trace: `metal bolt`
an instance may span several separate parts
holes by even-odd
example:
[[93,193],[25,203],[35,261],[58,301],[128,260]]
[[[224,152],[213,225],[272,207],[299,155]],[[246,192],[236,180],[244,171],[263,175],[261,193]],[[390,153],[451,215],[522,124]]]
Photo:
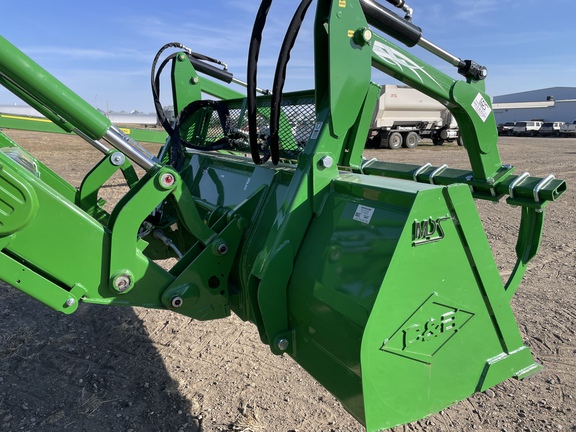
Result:
[[70,298],[66,300],[65,305],[68,307],[73,306],[75,304],[75,300],[74,298]]
[[217,252],[221,255],[225,255],[228,251],[229,250],[227,244],[223,243],[217,246]]
[[172,297],[171,303],[172,307],[177,308],[181,307],[183,304],[183,300],[181,297],[177,296],[173,298]]
[[199,83],[199,77],[195,76],[190,79],[190,83],[194,85]]
[[322,166],[322,167],[326,168],[326,169],[331,167],[333,164],[333,158],[330,156],[325,156],[321,158],[320,162]]
[[111,156],[111,162],[114,166],[118,166],[123,165],[125,161],[125,157],[124,154],[120,153],[116,153]]
[[283,338],[282,338],[277,341],[277,346],[281,351],[285,351],[289,346],[289,342],[287,339]]
[[162,174],[160,178],[160,182],[161,186],[165,188],[169,188],[173,186],[176,180],[173,174],[169,173],[164,173],[166,174]]
[[130,276],[126,274],[122,274],[115,279],[114,284],[116,289],[120,292],[124,292],[130,288],[131,284],[131,280]]

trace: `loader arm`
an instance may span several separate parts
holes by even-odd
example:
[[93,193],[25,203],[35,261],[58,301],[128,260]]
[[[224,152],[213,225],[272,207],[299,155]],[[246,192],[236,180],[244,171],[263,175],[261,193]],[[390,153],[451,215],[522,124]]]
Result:
[[[514,168],[501,162],[497,147],[496,125],[490,99],[484,92],[485,67],[452,56],[421,38],[421,29],[371,0],[318,1],[314,25],[315,89],[284,94],[280,78],[270,92],[254,98],[256,79],[248,81],[246,95],[228,86],[234,79],[220,61],[195,53],[181,44],[170,45],[180,50],[161,65],[161,71],[169,62],[176,118],[173,123],[157,108],[168,139],[154,156],[10,43],[0,36],[0,83],[32,104],[66,132],[74,131],[104,155],[77,190],[6,136],[0,133],[0,279],[56,310],[72,314],[82,302],[167,309],[200,320],[219,319],[234,314],[257,325],[262,342],[275,354],[288,354],[329,390],[368,431],[376,431],[419,419],[509,378],[524,378],[540,368],[523,342],[509,302],[540,243],[546,204],[559,198],[567,188],[564,180],[513,175]],[[472,170],[362,160],[362,153],[380,87],[370,81],[373,66],[448,106],[458,121]],[[507,284],[502,283],[473,199],[497,201],[505,197],[509,204],[521,207],[522,219],[516,253],[519,261]],[[380,35],[377,29],[409,46],[421,44],[458,68],[464,80],[451,78]],[[109,212],[105,211],[97,191],[120,168],[130,189]],[[279,58],[281,78],[299,23],[310,2],[304,1],[296,12]],[[264,1],[256,24],[261,32],[269,2]],[[158,108],[158,75],[152,75],[152,85]],[[258,53],[250,53],[249,70],[255,70]],[[159,264],[168,257],[175,260],[170,268]]]

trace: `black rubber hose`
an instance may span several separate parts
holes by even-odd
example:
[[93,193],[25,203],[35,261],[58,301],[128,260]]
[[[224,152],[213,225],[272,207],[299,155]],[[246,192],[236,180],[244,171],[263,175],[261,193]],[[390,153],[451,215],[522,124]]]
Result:
[[290,23],[281,47],[275,73],[272,93],[270,119],[270,149],[272,161],[275,166],[279,160],[279,122],[280,118],[282,97],[286,74],[287,66],[290,59],[290,54],[293,47],[306,14],[312,0],[302,0],[293,17]]
[[404,7],[405,3],[405,1],[403,0],[387,0],[387,2],[393,5],[398,8],[400,8]]
[[[183,49],[187,51],[189,59],[193,65],[196,65],[192,59],[214,63],[220,65],[224,65],[224,63],[219,60],[196,52],[192,52],[185,46],[181,43],[177,42],[172,42],[166,44],[159,49],[152,63],[151,72],[151,87],[156,114],[159,121],[169,136],[173,135],[174,131],[170,122],[166,117],[164,110],[160,101],[160,77],[163,70],[166,65],[178,55],[176,54],[172,54],[163,61],[156,72],[156,68],[160,57],[164,51],[170,48]],[[219,70],[211,66],[204,63],[204,70],[211,69]],[[226,72],[226,74],[233,75]],[[203,72],[203,70],[197,69]]]
[[[172,142],[177,143],[185,147],[193,149],[206,151],[226,149],[231,148],[227,135],[229,134],[229,110],[225,102],[212,100],[196,100],[187,105],[179,114],[175,122],[174,131],[171,137]],[[209,108],[217,111],[223,134],[223,138],[215,142],[203,145],[196,145],[183,140],[180,136],[180,129],[183,124],[198,111],[205,108]]]
[[249,132],[249,140],[252,158],[255,164],[261,164],[267,161],[268,157],[260,158],[257,140],[257,112],[256,99],[257,77],[257,66],[263,31],[266,22],[266,18],[272,2],[272,0],[263,0],[260,5],[254,24],[250,41],[248,57],[247,72],[247,112]]
[[169,135],[172,135],[173,130],[166,116],[160,101],[159,81],[158,77],[161,70],[164,67],[168,60],[163,61],[163,65],[158,73],[156,73],[156,67],[162,53],[169,48],[183,48],[182,43],[172,42],[164,45],[157,53],[152,63],[151,72],[151,85],[153,100],[157,117],[163,127]]

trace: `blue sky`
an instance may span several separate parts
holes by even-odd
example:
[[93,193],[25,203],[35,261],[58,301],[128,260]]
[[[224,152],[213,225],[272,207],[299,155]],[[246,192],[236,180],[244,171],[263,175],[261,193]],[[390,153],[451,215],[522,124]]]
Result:
[[[151,63],[156,52],[165,42],[180,41],[194,50],[224,60],[237,78],[244,80],[249,39],[259,2],[236,0],[187,1],[175,0],[168,2],[107,0],[95,2],[60,1],[42,2],[33,0],[28,2],[6,2],[2,7],[2,22],[0,34],[30,56],[89,102],[101,109],[154,112],[149,82]],[[576,56],[573,51],[576,40],[575,3],[571,0],[550,0],[546,2],[531,0],[449,0],[432,2],[428,0],[406,0],[414,10],[414,23],[423,29],[423,37],[459,57],[474,60],[488,67],[487,92],[492,96],[557,86],[576,86]],[[294,0],[274,0],[269,16],[259,63],[259,87],[271,88],[278,49],[289,21],[298,2]],[[312,18],[315,8],[314,2],[292,56],[286,84],[287,91],[313,87]],[[416,48],[432,65],[456,77],[455,69],[444,62]],[[2,88],[0,92],[0,104],[18,103],[17,99]],[[395,82],[384,75],[374,75],[374,81],[383,84]],[[164,104],[170,103],[165,90]]]

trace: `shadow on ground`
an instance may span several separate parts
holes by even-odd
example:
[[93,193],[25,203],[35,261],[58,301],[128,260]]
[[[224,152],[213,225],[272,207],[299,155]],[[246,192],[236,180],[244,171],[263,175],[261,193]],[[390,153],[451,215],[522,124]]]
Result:
[[82,305],[75,314],[69,316],[53,311],[9,286],[0,283],[0,431],[30,430],[46,432],[68,430],[77,431],[176,431],[183,429],[190,431],[200,431],[199,419],[191,415],[190,402],[179,393],[177,384],[170,376],[157,349],[150,340],[147,330],[131,308],[105,307]]

